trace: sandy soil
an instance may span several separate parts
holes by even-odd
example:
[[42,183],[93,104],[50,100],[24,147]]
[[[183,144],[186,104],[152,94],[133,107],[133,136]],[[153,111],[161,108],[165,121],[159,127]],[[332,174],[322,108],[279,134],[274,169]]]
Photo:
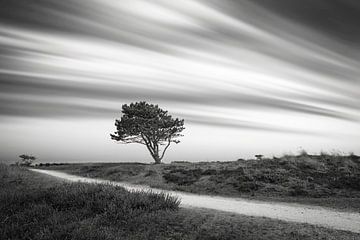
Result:
[[360,214],[358,213],[342,212],[327,208],[291,203],[280,203],[260,201],[250,200],[238,198],[229,198],[185,193],[183,192],[161,190],[141,185],[134,185],[122,182],[117,182],[76,176],[57,171],[51,170],[30,169],[30,170],[49,175],[70,181],[76,182],[99,183],[106,183],[121,186],[131,191],[135,191],[150,190],[154,192],[163,192],[178,196],[181,200],[181,206],[189,208],[205,208],[240,214],[251,216],[272,218],[292,222],[296,222],[312,224],[340,230],[344,230],[353,232],[360,233]]

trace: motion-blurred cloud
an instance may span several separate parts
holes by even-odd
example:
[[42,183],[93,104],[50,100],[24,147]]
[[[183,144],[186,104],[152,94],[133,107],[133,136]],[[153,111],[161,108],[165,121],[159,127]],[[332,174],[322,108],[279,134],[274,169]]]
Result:
[[[160,104],[177,116],[184,117],[189,124],[208,126],[209,129],[228,127],[251,132],[263,132],[262,137],[280,134],[306,135],[309,143],[318,135],[332,139],[331,146],[356,151],[360,150],[360,146],[352,142],[360,133],[360,82],[359,45],[360,31],[357,26],[360,17],[360,5],[355,1],[303,1],[291,4],[287,1],[213,1],[189,0],[176,2],[161,0],[150,1],[140,0],[91,0],[82,2],[70,0],[59,1],[51,0],[17,1],[0,0],[0,116],[3,120],[28,118],[52,121],[60,119],[67,121],[79,119],[104,121],[118,116],[121,105],[130,101],[145,100]],[[291,147],[302,145],[303,139],[292,143]],[[1,137],[12,140],[12,132]],[[13,151],[20,150],[13,139]],[[351,136],[346,142],[341,136]],[[284,149],[274,148],[274,154]],[[313,147],[320,151],[323,146]]]

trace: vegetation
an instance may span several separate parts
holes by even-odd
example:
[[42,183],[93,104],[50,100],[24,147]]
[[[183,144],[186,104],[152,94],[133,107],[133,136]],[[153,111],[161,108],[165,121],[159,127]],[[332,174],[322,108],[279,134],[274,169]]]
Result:
[[23,154],[19,156],[21,159],[21,161],[17,163],[18,165],[25,166],[30,166],[36,159],[36,157],[29,155]]
[[41,166],[48,166],[46,167],[51,166],[56,166],[69,165],[69,163],[40,163],[35,166],[43,167]]
[[119,181],[126,181],[139,184],[144,184],[160,188],[205,194],[242,197],[280,201],[300,202],[343,209],[350,208],[360,212],[360,157],[353,154],[346,156],[331,154],[311,155],[302,153],[298,155],[288,155],[278,158],[270,158],[258,160],[242,160],[227,162],[203,162],[197,163],[179,162],[158,166],[142,164],[121,163],[105,164],[70,165],[62,167],[53,167],[56,169],[83,176],[102,178]]
[[[262,218],[256,218],[204,210],[186,209],[178,209],[179,203],[178,199],[165,195],[141,192],[137,193],[126,191],[122,188],[108,185],[98,185],[74,183],[60,183],[57,179],[34,173],[19,167],[10,167],[0,164],[0,233],[1,239],[34,239],[38,240],[49,239],[57,240],[68,239],[78,240],[153,239],[192,239],[196,240],[215,239],[223,240],[240,239],[274,239],[278,240],[305,239],[325,239],[342,240],[358,239],[360,235],[353,233],[328,229],[304,224],[290,223]],[[63,167],[68,165],[56,166]]]
[[[122,107],[122,116],[120,120],[115,120],[115,124],[117,131],[113,134],[111,134],[111,138],[122,143],[138,143],[146,146],[154,160],[156,164],[159,164],[163,158],[166,151],[172,142],[176,144],[180,142],[177,137],[183,136],[179,133],[184,130],[184,119],[173,118],[168,112],[158,107],[158,105],[149,104],[145,102],[136,102],[129,105],[125,104]],[[164,149],[160,149],[162,145]]]

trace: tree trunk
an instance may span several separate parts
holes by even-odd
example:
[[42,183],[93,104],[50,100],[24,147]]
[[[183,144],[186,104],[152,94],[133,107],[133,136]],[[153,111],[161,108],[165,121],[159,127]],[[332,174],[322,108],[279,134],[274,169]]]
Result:
[[155,160],[155,164],[160,164],[161,162],[161,158],[157,155],[159,154],[155,154],[154,156],[153,154],[153,159]]
[[154,157],[155,163],[156,164],[161,164],[161,159],[157,158],[155,159]]

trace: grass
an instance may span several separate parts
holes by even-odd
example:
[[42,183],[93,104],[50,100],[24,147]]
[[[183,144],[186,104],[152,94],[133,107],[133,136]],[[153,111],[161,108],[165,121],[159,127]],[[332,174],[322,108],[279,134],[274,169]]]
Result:
[[[12,169],[2,166],[1,173],[1,192],[0,196],[1,228],[2,239],[97,239],[104,237],[108,239],[114,239],[123,235],[128,236],[127,232],[139,228],[144,228],[144,237],[158,234],[150,228],[158,229],[156,219],[169,212],[177,210],[180,202],[177,198],[164,194],[157,194],[149,192],[129,192],[122,188],[108,185],[100,185],[73,183],[51,184],[45,183],[42,187],[38,180],[32,180],[33,174],[21,169]],[[98,226],[100,230],[93,235],[87,231]]]
[[195,209],[179,209],[179,203],[178,199],[162,194],[156,194],[149,192],[129,192],[120,187],[79,183],[67,183],[61,182],[54,178],[48,177],[17,167],[10,167],[0,164],[0,233],[1,239],[63,239],[86,240],[99,239],[103,240],[122,239],[195,239],[199,240],[212,239],[245,239],[275,239],[279,240],[292,239],[332,239],[342,240],[359,239],[360,235],[353,233],[328,229],[304,224],[290,223],[274,220],[234,215],[219,212]]
[[329,154],[311,155],[303,152],[299,155],[287,155],[280,158],[270,158],[258,160],[241,160],[229,162],[202,162],[198,163],[178,162],[158,165],[134,163],[112,163],[76,164],[41,166],[46,168],[64,171],[69,173],[83,176],[100,178],[118,181],[125,181],[138,184],[144,184],[159,188],[204,194],[249,198],[253,199],[279,201],[304,203],[330,207],[345,210],[360,211],[360,157],[353,155],[344,156],[337,154]]

